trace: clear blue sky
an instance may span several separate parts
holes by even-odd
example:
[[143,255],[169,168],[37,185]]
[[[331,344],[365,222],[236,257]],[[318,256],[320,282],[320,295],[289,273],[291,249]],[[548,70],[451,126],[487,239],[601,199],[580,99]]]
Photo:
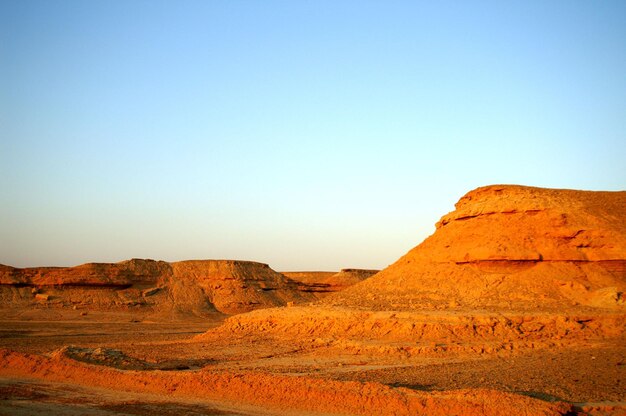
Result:
[[343,267],[384,268],[434,231],[434,224],[466,192],[483,184],[510,183],[563,188],[618,190],[626,188],[626,4],[622,1],[165,1],[0,1],[0,263],[17,266],[73,265],[91,261],[118,261],[134,257],[174,260],[197,258],[232,258],[262,261],[279,270],[333,270]]

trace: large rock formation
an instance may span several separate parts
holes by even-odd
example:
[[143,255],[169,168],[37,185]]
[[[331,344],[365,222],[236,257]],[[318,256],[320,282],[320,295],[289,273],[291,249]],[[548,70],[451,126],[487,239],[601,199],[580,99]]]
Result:
[[626,192],[600,192],[547,189],[500,185],[480,188],[468,193],[456,205],[456,210],[446,215],[438,222],[436,232],[389,267],[370,278],[330,296],[311,306],[292,308],[274,308],[231,317],[222,327],[206,334],[205,339],[224,333],[268,333],[293,337],[304,334],[321,337],[322,345],[335,345],[337,337],[354,342],[360,352],[363,340],[381,340],[413,343],[400,349],[405,353],[412,351],[421,354],[430,347],[414,343],[447,339],[454,343],[477,339],[497,344],[496,348],[507,348],[508,341],[549,340],[568,338],[623,336],[626,320],[624,294],[626,286]]
[[99,310],[131,310],[138,312],[192,313],[198,315],[217,311],[229,314],[245,312],[253,309],[284,305],[290,302],[305,302],[313,299],[312,295],[300,289],[298,283],[273,270],[266,264],[247,261],[219,260],[196,260],[171,263],[151,260],[134,259],[117,263],[90,263],[74,267],[15,268],[8,266],[0,266],[0,305],[13,308],[68,308]]
[[0,285],[26,286],[39,287],[49,286],[62,287],[89,287],[107,287],[123,289],[136,284],[155,284],[161,278],[169,273],[171,268],[168,263],[161,261],[134,259],[115,263],[88,263],[73,267],[49,267],[15,268],[10,266],[0,265]]
[[502,185],[479,188],[466,194],[456,205],[456,210],[444,216],[437,224],[436,232],[378,275],[335,296],[329,302],[346,306],[380,309],[426,309],[459,308],[499,310],[535,310],[539,308],[557,310],[578,306],[613,308],[624,306],[623,294],[626,289],[626,192],[604,192],[561,190]]
[[311,295],[301,290],[298,283],[271,269],[267,264],[245,261],[230,261],[198,260],[171,263],[172,276],[169,280],[174,287],[197,285],[215,308],[222,312],[231,314],[249,311],[254,309],[285,305],[289,302],[301,303],[314,299]]

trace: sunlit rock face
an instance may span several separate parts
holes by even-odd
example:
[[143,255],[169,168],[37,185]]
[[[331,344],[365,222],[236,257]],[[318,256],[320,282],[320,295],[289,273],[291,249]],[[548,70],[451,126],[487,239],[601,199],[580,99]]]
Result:
[[[444,343],[446,352],[493,351],[503,348],[534,348],[534,343],[550,343],[561,339],[571,343],[592,339],[608,339],[623,336],[626,320],[626,309],[623,294],[626,288],[626,192],[592,192],[498,185],[485,187],[469,192],[456,205],[456,210],[444,216],[438,223],[435,233],[387,268],[365,280],[309,306],[264,309],[231,317],[220,327],[206,333],[199,339],[211,339],[238,334],[261,336],[316,337],[317,343],[358,353],[422,355],[437,354],[438,343]],[[396,351],[383,343],[408,343]]]
[[507,185],[495,185],[475,189],[460,199],[454,211],[442,217],[437,224],[436,232],[389,267],[372,278],[327,300],[335,304],[371,307],[377,309],[484,308],[520,309],[555,308],[582,306],[608,308],[624,307],[622,294],[626,289],[626,192],[606,192],[563,190]]
[[89,263],[74,267],[59,267],[19,268],[0,266],[0,299],[3,305],[15,307],[88,308],[95,310],[132,310],[136,312],[164,312],[201,314],[212,312],[220,312],[228,314],[246,312],[254,309],[285,305],[289,302],[304,302],[314,299],[313,295],[302,290],[298,283],[273,270],[266,264],[248,261],[228,260],[194,260],[169,263],[162,261],[134,259],[117,263]]

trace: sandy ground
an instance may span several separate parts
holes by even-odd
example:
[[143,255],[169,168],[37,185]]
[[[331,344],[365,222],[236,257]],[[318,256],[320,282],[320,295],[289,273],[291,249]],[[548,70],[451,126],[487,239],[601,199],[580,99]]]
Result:
[[268,414],[261,411],[244,411],[240,408],[235,411],[222,404],[214,404],[190,400],[177,400],[160,395],[123,392],[99,388],[79,386],[73,384],[27,379],[8,378],[0,380],[0,415],[14,416],[21,415],[27,416],[34,415],[67,415],[71,416],[88,415],[100,416],[121,415],[227,415],[255,415]]
[[[334,346],[318,345],[314,342],[269,338],[263,339],[248,337],[196,341],[193,337],[219,325],[223,320],[192,320],[188,322],[112,322],[93,316],[91,320],[38,321],[0,320],[0,348],[32,354],[47,354],[69,345],[81,348],[104,348],[122,351],[124,355],[146,365],[146,371],[153,369],[178,373],[192,373],[200,370],[271,374],[344,381],[374,382],[396,388],[401,387],[420,392],[454,391],[460,389],[491,389],[539,399],[546,402],[564,401],[574,405],[575,411],[608,415],[623,414],[626,398],[626,344],[623,339],[603,340],[553,348],[542,346],[495,353],[469,353],[465,350],[428,354],[421,356],[401,357],[375,353],[356,353]],[[75,380],[60,383],[54,380],[0,375],[0,414],[102,415],[119,414],[145,415],[150,414],[306,414],[306,410],[292,411],[262,405],[256,406],[211,398],[178,396],[134,392],[127,389],[101,388]],[[118,362],[85,361],[104,367],[122,368]]]

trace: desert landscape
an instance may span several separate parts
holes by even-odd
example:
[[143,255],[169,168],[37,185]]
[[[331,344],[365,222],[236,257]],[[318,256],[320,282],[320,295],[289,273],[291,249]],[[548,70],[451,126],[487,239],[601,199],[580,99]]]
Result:
[[417,1],[21,0],[0,0],[0,416],[294,415],[626,416],[626,168],[626,1]]
[[267,264],[236,260],[196,260],[175,262],[135,259],[114,263],[91,263],[73,267],[16,268],[7,265],[0,268],[0,414],[7,415],[489,415],[626,415],[626,300],[626,191],[607,192],[552,189],[512,185],[491,185],[472,190],[458,200],[455,210],[441,217],[433,234],[382,271],[348,268],[338,271],[275,271]]

